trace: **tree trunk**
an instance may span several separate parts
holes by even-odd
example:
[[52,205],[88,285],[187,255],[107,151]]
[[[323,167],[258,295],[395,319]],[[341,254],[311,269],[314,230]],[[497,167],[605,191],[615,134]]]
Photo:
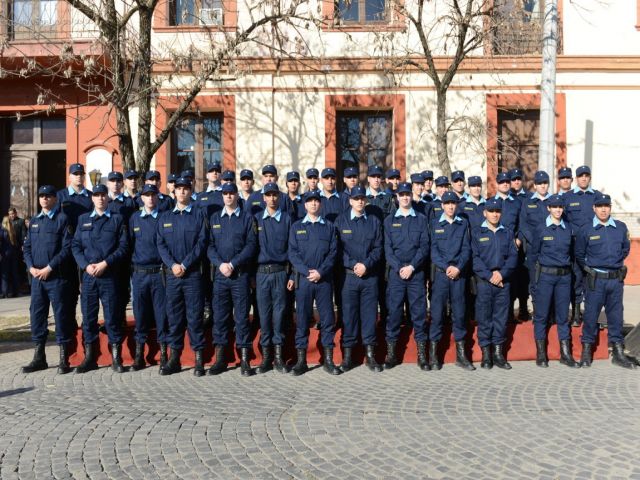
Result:
[[151,161],[150,146],[151,131],[152,125],[151,97],[152,93],[151,75],[151,39],[152,21],[153,9],[140,9],[139,16],[139,41],[138,58],[139,66],[138,70],[139,74],[138,122],[138,133],[136,155],[136,166],[138,171],[145,172],[149,170]]
[[448,151],[447,126],[446,117],[446,104],[447,90],[446,88],[436,89],[437,97],[437,122],[436,141],[438,164],[441,174],[450,177],[451,173],[451,167],[449,162]]

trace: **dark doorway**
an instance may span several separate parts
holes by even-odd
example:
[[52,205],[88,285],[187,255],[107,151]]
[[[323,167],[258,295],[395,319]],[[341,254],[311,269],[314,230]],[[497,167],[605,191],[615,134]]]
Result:
[[66,150],[44,150],[38,152],[37,163],[37,178],[38,186],[48,184],[53,185],[58,190],[64,188],[66,184]]

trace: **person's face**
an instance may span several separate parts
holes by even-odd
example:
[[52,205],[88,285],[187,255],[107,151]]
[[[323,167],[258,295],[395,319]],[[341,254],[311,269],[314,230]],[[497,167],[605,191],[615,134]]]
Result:
[[588,173],[584,173],[577,177],[577,183],[579,188],[584,190],[588,187],[590,183],[591,177]]
[[476,185],[472,186],[469,186],[469,190],[470,194],[473,198],[480,198],[482,189],[482,185]]
[[433,184],[433,179],[425,179],[425,183],[424,185],[425,191],[431,191]]
[[84,186],[85,180],[85,174],[83,173],[75,173],[69,175],[69,182],[72,187],[80,188],[80,187]]
[[242,190],[243,191],[248,192],[252,191],[254,183],[254,180],[250,178],[246,177],[240,180],[240,186]]
[[344,177],[344,181],[345,185],[348,189],[351,189],[357,185],[358,181],[358,177],[356,176],[351,176],[347,177]]
[[167,189],[169,193],[173,193],[175,190],[175,182],[168,182],[167,187]]
[[400,178],[398,177],[395,177],[387,179],[387,183],[389,187],[393,190],[395,190],[397,189],[400,182]]
[[314,215],[318,215],[318,213],[320,209],[320,202],[317,198],[313,198],[305,202],[305,209],[309,214]]
[[[485,218],[491,225],[496,226],[499,224],[501,218],[501,214],[502,214],[501,210],[488,210],[484,209],[483,214]],[[506,184],[509,186],[509,183]]]
[[552,218],[556,220],[560,220],[562,217],[564,208],[561,206],[553,205],[555,206],[550,206],[549,205],[548,210]]
[[141,197],[144,207],[149,210],[153,210],[156,209],[158,202],[158,198],[157,194],[151,193],[146,193],[148,194],[141,195]]
[[17,217],[17,212],[15,210],[12,210],[8,211],[8,216],[11,221],[15,220]]
[[374,176],[368,176],[368,183],[370,187],[376,190],[379,190],[382,182],[381,176],[377,175],[372,175]]
[[263,186],[264,185],[268,183],[277,183],[278,179],[278,176],[271,173],[266,173],[262,175]]
[[176,186],[174,191],[175,193],[176,199],[180,204],[185,205],[189,203],[191,194],[191,188],[183,185],[179,185],[181,186]]
[[309,190],[316,190],[318,187],[319,180],[318,177],[307,177],[307,183]]
[[336,181],[335,177],[331,176],[326,176],[321,179],[322,184],[325,191],[332,192],[335,190]]
[[118,194],[122,191],[123,183],[122,181],[118,180],[110,180],[107,182],[107,186],[110,193],[114,194]]
[[298,194],[300,184],[299,180],[294,179],[287,182],[287,187],[288,193],[294,194]]
[[412,192],[414,196],[418,197],[422,196],[422,195],[424,191],[424,184],[422,183],[412,183]]
[[510,187],[510,183],[507,179],[497,184],[497,189],[500,193],[505,194],[509,193]]
[[237,204],[238,194],[233,192],[223,192],[222,194],[224,206],[227,207],[235,207]]
[[560,178],[558,181],[560,188],[565,191],[569,190],[571,186],[573,178]]
[[412,198],[410,193],[407,192],[397,193],[398,201],[399,205],[401,208],[408,209],[410,206]]
[[443,194],[449,190],[449,185],[441,185],[435,187],[437,196],[442,197]]
[[265,201],[266,207],[271,209],[276,210],[278,209],[279,201],[280,196],[279,196],[278,192],[270,192],[263,195],[264,201]]
[[544,197],[547,193],[549,188],[549,183],[547,182],[542,182],[544,183],[539,183],[535,184],[535,189],[538,194]]
[[358,215],[362,214],[364,211],[366,203],[366,198],[364,197],[358,197],[356,198],[350,198],[349,201],[351,207],[356,213]]
[[598,220],[602,222],[606,222],[609,218],[611,213],[611,205],[595,205],[594,204],[593,209]]
[[449,217],[454,217],[457,205],[457,203],[455,202],[446,202],[442,204],[443,210],[446,216]]
[[461,179],[459,179],[452,182],[452,187],[453,191],[459,194],[460,194],[464,193],[465,187],[465,181]]
[[522,179],[520,178],[516,178],[512,180],[511,179],[510,186],[514,191],[520,191],[522,187],[523,183]]
[[129,191],[132,191],[137,189],[137,181],[138,181],[137,177],[132,177],[124,180],[124,183]]
[[219,181],[221,173],[219,170],[214,169],[214,170],[207,172],[206,177],[208,182],[211,183],[216,183]]
[[106,209],[108,202],[107,194],[103,193],[99,193],[97,194],[93,194],[92,197],[92,201],[94,205],[95,208],[102,211]]
[[[39,195],[39,204],[42,209],[50,210],[55,206],[57,199],[58,198],[54,195]],[[9,215],[11,219],[11,212]]]

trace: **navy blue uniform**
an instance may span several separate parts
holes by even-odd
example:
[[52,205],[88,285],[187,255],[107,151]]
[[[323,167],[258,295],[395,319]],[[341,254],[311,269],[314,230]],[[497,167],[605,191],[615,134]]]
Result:
[[282,345],[284,341],[284,319],[287,302],[288,260],[288,240],[292,222],[290,217],[279,210],[271,217],[266,210],[255,215],[258,233],[258,264],[256,276],[256,293],[261,327],[260,344],[264,347],[275,345]]
[[603,306],[607,316],[609,343],[622,343],[624,338],[622,333],[623,319],[623,295],[624,283],[619,273],[630,250],[629,232],[625,223],[610,218],[606,225],[602,225],[595,216],[590,224],[583,226],[576,236],[576,242],[575,251],[576,259],[581,268],[591,270],[596,277],[592,290],[589,285],[588,278],[585,274],[585,310],[583,320],[582,343],[591,344],[595,342],[598,330],[597,321]]
[[[414,338],[418,343],[427,341],[425,282],[424,268],[429,254],[429,235],[427,218],[411,209],[407,216],[403,216],[399,210],[385,219],[384,224],[384,248],[386,261],[389,269],[386,296],[388,315],[386,330],[386,342],[396,342],[399,335],[405,297],[409,305],[414,331]],[[401,268],[409,265],[413,266],[414,272],[408,280],[401,279],[399,272]]]
[[56,343],[61,344],[68,343],[73,337],[76,325],[67,314],[66,305],[67,299],[65,290],[68,285],[69,270],[68,266],[71,260],[71,255],[72,230],[68,223],[66,215],[55,209],[46,214],[42,212],[31,219],[27,236],[24,242],[24,258],[28,269],[34,268],[41,269],[49,266],[52,270],[46,280],[42,281],[34,277],[31,280],[31,297],[30,312],[32,339],[37,344],[46,342],[48,332],[47,323],[50,304],[54,309]]
[[112,213],[120,214],[124,219],[127,223],[133,213],[137,210],[139,210],[135,200],[129,196],[124,196],[124,194],[121,194],[117,197],[113,198],[109,197],[108,205],[107,209]]
[[[97,321],[99,308],[98,299],[102,303],[105,323],[110,344],[120,345],[124,335],[121,321],[117,317],[118,300],[117,290],[118,270],[122,261],[128,256],[128,243],[127,228],[123,217],[117,214],[111,214],[108,210],[98,217],[97,212],[87,213],[80,216],[72,244],[72,252],[78,266],[83,272],[82,277],[81,306],[83,318],[83,335],[85,344],[93,343],[98,337],[98,325]],[[100,278],[92,276],[85,271],[88,265],[102,262],[106,262],[108,266]]]
[[[476,277],[477,291],[475,310],[478,327],[478,342],[481,347],[486,347],[490,345],[503,345],[506,335],[506,325],[509,313],[510,297],[509,282],[518,260],[517,252],[512,231],[501,224],[494,233],[488,227],[486,222],[479,227],[473,230],[471,235],[473,260],[473,270]],[[503,287],[495,286],[489,282],[495,270],[500,272],[503,279]]]
[[306,211],[304,203],[305,203],[302,195],[297,195],[292,201],[295,210],[295,214],[292,218],[292,221],[301,220],[306,216]]
[[158,221],[160,214],[157,210],[149,214],[142,210],[134,213],[129,221],[129,228],[132,268],[132,304],[136,327],[135,339],[137,343],[145,343],[147,339],[152,319],[153,319],[156,327],[158,342],[162,344],[168,343],[168,322],[166,308],[166,291],[164,283],[162,268],[162,260],[158,251],[157,242]]
[[429,225],[438,219],[439,219],[443,212],[442,202],[440,197],[435,196],[430,204],[430,216],[428,217]]
[[217,189],[203,191],[197,194],[196,206],[200,209],[203,209],[206,218],[210,218],[213,214],[222,210],[224,204],[220,187]]
[[427,218],[431,218],[431,210],[432,206],[427,200],[422,199],[418,201],[412,200],[411,205],[414,210],[418,213],[422,214]]
[[[211,230],[209,236],[208,257],[214,270],[213,293],[214,324],[213,329],[213,341],[216,346],[228,345],[229,323],[232,311],[234,315],[236,344],[237,348],[251,348],[249,317],[249,307],[250,267],[257,249],[256,229],[253,218],[250,214],[237,207],[234,213],[230,214],[225,209],[212,215],[209,222]],[[234,272],[228,277],[224,276],[219,270],[221,263],[231,263]]]
[[534,233],[529,253],[533,265],[539,264],[540,271],[536,287],[537,292],[534,311],[534,332],[536,340],[546,340],[549,313],[553,304],[555,313],[559,340],[571,340],[571,335],[568,319],[568,315],[571,293],[571,267],[573,259],[573,239],[571,230],[566,225],[564,221],[557,225],[548,217],[545,221]]
[[522,206],[520,199],[509,195],[504,198],[497,194],[494,198],[503,200],[502,214],[500,223],[514,234],[514,238],[517,238],[518,234],[519,221],[520,213]]
[[[448,301],[451,305],[454,338],[456,342],[464,341],[466,335],[465,314],[466,301],[464,302],[466,281],[466,267],[471,255],[471,251],[469,235],[469,225],[467,220],[456,215],[451,223],[442,215],[438,222],[431,225],[431,261],[434,272],[431,307],[431,321],[429,337],[432,342],[439,342],[442,336],[442,328],[444,313]],[[454,266],[460,270],[460,275],[454,280],[447,277],[446,271],[449,266]]]
[[[252,193],[249,198],[244,204],[242,208],[248,212],[253,216],[264,211],[266,207],[263,196],[264,196],[263,188]],[[286,192],[280,192],[279,202],[278,204],[283,213],[285,213],[292,217],[297,216],[297,211],[293,203]]]
[[467,196],[467,200],[459,203],[456,213],[467,220],[469,224],[469,228],[471,229],[479,227],[485,220],[483,214],[486,202],[484,198],[481,198],[478,204],[471,200],[471,196]]
[[[169,323],[169,344],[171,349],[182,350],[184,346],[184,331],[188,329],[191,348],[195,351],[203,350],[205,342],[202,323],[204,306],[202,286],[201,260],[207,247],[208,234],[207,221],[202,211],[196,208],[193,202],[181,211],[176,207],[172,210],[161,214],[158,222],[157,245],[162,261],[167,268],[166,273],[167,312]],[[181,264],[187,270],[182,277],[175,277],[170,268],[175,264]]]
[[[335,264],[337,252],[337,238],[335,226],[330,222],[319,217],[314,223],[307,216],[302,220],[294,222],[289,233],[289,259],[294,269],[297,278],[296,299],[296,310],[297,314],[295,344],[297,349],[306,349],[308,345],[309,328],[313,313],[313,303],[315,299],[320,318],[321,342],[323,347],[334,348],[335,324],[332,295],[333,291],[333,269]],[[310,282],[307,278],[310,269],[315,269],[320,273],[321,279],[316,283]]]
[[535,272],[535,263],[533,262],[530,254],[528,254],[533,240],[534,233],[539,226],[543,225],[549,213],[547,207],[546,199],[551,195],[547,194],[545,199],[541,199],[536,192],[530,196],[523,199],[519,221],[519,237],[523,243],[523,249],[527,254],[525,260],[526,267],[529,275],[529,292],[535,304],[535,300],[536,284],[534,280]]
[[[338,217],[336,225],[340,241],[342,256],[341,261],[345,271],[344,282],[342,288],[343,330],[342,342],[344,347],[352,347],[356,345],[360,333],[363,345],[376,345],[376,328],[378,293],[378,286],[383,249],[382,238],[382,226],[376,216],[364,214],[359,217],[354,216],[351,209]],[[356,263],[362,263],[368,269],[363,277],[359,277],[352,271]]]
[[366,190],[368,202],[367,207],[367,214],[372,214],[376,216],[382,224],[389,214],[394,213],[397,208],[394,199],[396,194],[390,195],[385,192],[381,192],[376,195],[369,189]]
[[335,191],[327,197],[324,191],[321,191],[321,206],[320,215],[325,219],[334,222],[340,214],[350,209],[349,196],[345,194],[341,194]]

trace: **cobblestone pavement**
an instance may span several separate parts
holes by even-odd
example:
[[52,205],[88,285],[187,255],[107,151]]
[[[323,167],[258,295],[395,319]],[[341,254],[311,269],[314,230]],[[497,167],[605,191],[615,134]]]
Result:
[[441,372],[422,372],[410,364],[376,375],[362,367],[339,377],[331,377],[318,368],[300,378],[272,373],[244,379],[236,368],[218,377],[195,378],[190,370],[171,377],[159,377],[157,367],[118,375],[106,368],[84,375],[55,373],[56,347],[47,348],[51,369],[26,376],[18,370],[32,356],[29,344],[1,343],[0,352],[0,479],[84,478],[107,479],[178,478],[290,478],[309,479],[422,478],[525,479],[640,478],[639,431],[640,370],[628,371],[610,365],[608,361],[595,362],[593,368],[574,371],[555,362],[547,370],[538,369],[533,362],[516,362],[512,371],[467,372],[448,364]]

